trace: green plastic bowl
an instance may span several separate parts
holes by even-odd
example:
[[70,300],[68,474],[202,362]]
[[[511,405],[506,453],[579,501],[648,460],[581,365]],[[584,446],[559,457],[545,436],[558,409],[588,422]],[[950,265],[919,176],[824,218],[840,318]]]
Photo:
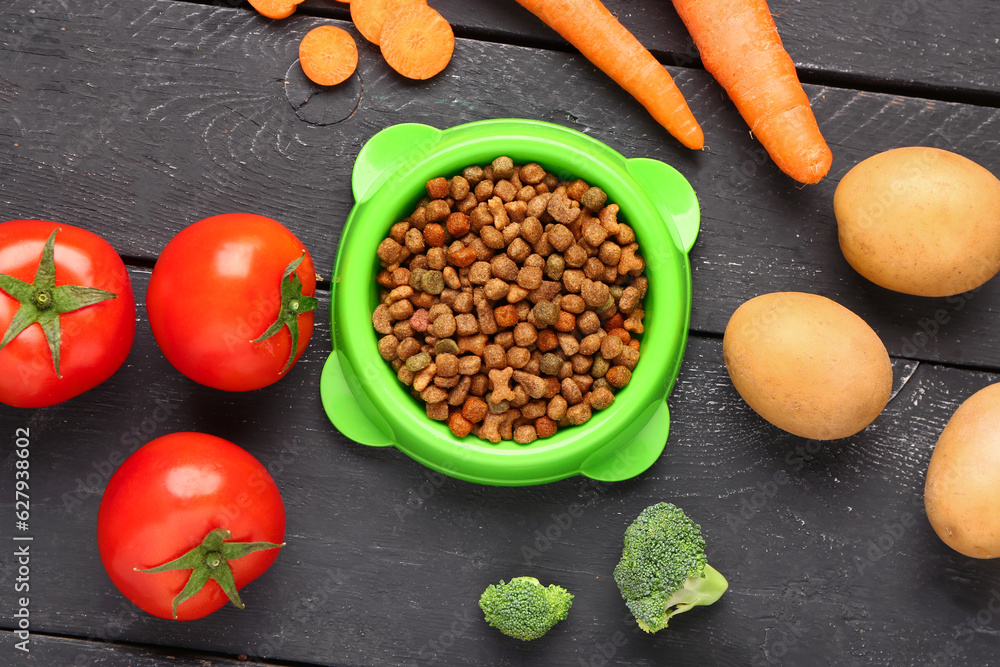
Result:
[[[636,476],[653,464],[665,448],[670,421],[666,400],[676,378],[685,347],[690,316],[691,280],[688,255],[699,229],[699,208],[691,185],[673,168],[655,159],[627,158],[595,139],[559,125],[529,120],[502,119],[473,122],[442,131],[423,124],[396,124],[376,134],[359,152],[351,178],[356,205],[349,214],[340,243],[332,282],[331,309],[333,351],[324,366],[321,381],[321,396],[325,411],[338,430],[353,441],[372,446],[393,446],[426,466],[450,476],[482,484],[523,485],[546,483],[579,474],[602,481],[619,481]],[[457,439],[444,423],[432,421],[378,353],[371,315],[378,301],[376,248],[393,224],[408,216],[425,192],[425,182],[438,176],[451,176],[470,164],[487,164],[499,155],[509,155],[516,163],[537,162],[563,177],[576,176],[602,188],[621,209],[620,217],[635,229],[650,285],[645,301],[645,332],[641,338],[641,357],[629,385],[619,391],[611,408],[598,412],[584,425],[565,428],[552,437],[522,445],[509,441],[493,444],[473,436]]]

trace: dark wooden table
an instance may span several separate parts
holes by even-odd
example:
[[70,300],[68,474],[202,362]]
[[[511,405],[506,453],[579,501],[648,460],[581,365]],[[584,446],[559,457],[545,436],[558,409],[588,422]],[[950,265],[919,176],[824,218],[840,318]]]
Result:
[[[608,0],[608,6],[670,68],[705,129],[707,149],[695,154],[676,143],[631,99],[513,1],[430,0],[453,23],[458,37],[453,61],[443,74],[423,84],[402,80],[361,37],[358,82],[304,104],[294,70],[298,41],[309,27],[331,21],[352,31],[346,7],[330,0],[308,0],[287,20],[269,22],[238,2],[7,0],[0,9],[0,219],[39,218],[77,224],[107,237],[130,266],[139,307],[136,343],[124,367],[102,386],[59,406],[35,410],[0,409],[0,539],[0,665],[282,665],[1000,665],[1000,562],[964,558],[937,540],[922,510],[925,467],[941,429],[963,398],[1000,378],[999,282],[957,297],[926,300],[881,290],[852,271],[839,252],[831,198],[848,168],[875,152],[909,144],[953,149],[1000,175],[1000,4],[996,0],[799,2],[775,0],[770,4],[835,157],[829,177],[816,186],[798,187],[773,166],[700,61],[669,1]],[[325,417],[318,393],[319,372],[330,349],[327,283],[311,347],[287,378],[263,391],[234,395],[201,387],[175,373],[155,346],[142,303],[152,265],[164,244],[183,227],[208,215],[241,210],[272,216],[293,229],[328,276],[352,199],[348,178],[357,151],[375,132],[394,123],[419,120],[442,128],[495,116],[543,119],[582,130],[629,156],[654,157],[676,166],[695,186],[702,208],[702,229],[692,254],[694,297],[689,345],[670,405],[673,421],[665,453],[649,471],[631,481],[608,484],[577,478],[534,488],[484,487],[439,476],[394,450],[363,447],[341,436]],[[114,589],[99,563],[94,534],[101,493],[119,458],[156,436],[179,430],[206,431],[239,443],[266,464],[282,491],[288,511],[288,545],[270,571],[244,590],[245,612],[228,607],[198,622],[172,623],[140,613]],[[732,311],[752,295],[796,289],[827,295],[860,314],[881,335],[894,361],[896,394],[875,424],[853,438],[823,444],[790,436],[765,423],[740,400],[728,379],[721,356],[721,333]],[[644,636],[631,620],[612,578],[624,528],[643,507],[662,500],[677,502],[703,525],[713,563],[732,584],[719,604],[677,617],[667,632]],[[523,643],[505,638],[483,623],[476,599],[486,584],[520,574],[560,583],[577,595],[570,617],[541,641]],[[30,654],[15,649],[14,435],[20,427],[31,431]]]

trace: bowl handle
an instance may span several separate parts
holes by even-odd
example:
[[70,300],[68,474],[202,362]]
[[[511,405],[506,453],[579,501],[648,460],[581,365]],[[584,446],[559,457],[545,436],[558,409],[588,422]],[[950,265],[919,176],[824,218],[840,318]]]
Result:
[[371,192],[387,178],[397,171],[399,167],[409,160],[422,155],[441,138],[441,131],[429,125],[417,123],[404,123],[390,126],[378,132],[363,145],[357,156],[352,174],[352,188],[355,200],[359,202],[363,200],[366,193]]
[[650,197],[655,205],[667,214],[667,219],[672,220],[680,240],[679,248],[686,254],[690,251],[696,240],[700,225],[700,211],[695,191],[685,177],[673,167],[658,160],[647,158],[633,158],[627,160],[628,171],[639,183]]
[[387,429],[382,428],[367,416],[373,413],[361,405],[351,389],[341,364],[339,353],[335,349],[329,356],[323,367],[320,382],[320,395],[325,412],[332,423],[346,437],[361,444],[372,446],[387,446],[395,444],[387,434]]
[[580,473],[585,476],[599,481],[614,482],[630,479],[640,474],[653,465],[663,452],[666,444],[670,421],[668,406],[665,399],[656,410],[652,417],[637,435],[624,446],[593,463],[585,463]]

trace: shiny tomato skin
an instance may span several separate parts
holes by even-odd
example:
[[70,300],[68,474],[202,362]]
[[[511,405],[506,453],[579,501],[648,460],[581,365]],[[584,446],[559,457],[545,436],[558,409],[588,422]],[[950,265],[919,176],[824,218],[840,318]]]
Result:
[[[125,361],[133,344],[136,322],[136,310],[130,278],[122,259],[108,242],[94,233],[72,225],[40,220],[11,220],[0,224],[0,272],[28,283],[34,281],[45,242],[54,229],[60,229],[56,236],[54,252],[56,285],[77,285],[102,289],[116,293],[117,297],[60,315],[60,376],[56,374],[51,352],[40,325],[35,322],[0,350],[0,402],[15,407],[34,408],[54,405],[74,397],[102,383],[113,375]],[[0,338],[6,330],[21,304],[0,289]]]
[[[207,386],[230,391],[248,391],[268,386],[285,375],[292,340],[287,326],[267,340],[253,343],[277,318],[281,305],[280,284],[286,266],[305,252],[305,257],[295,272],[303,283],[303,295],[315,295],[315,271],[310,254],[289,230],[273,219],[249,213],[230,213],[203,219],[180,231],[165,247],[155,263],[146,297],[147,312],[156,341],[171,364],[187,377]],[[313,330],[314,312],[298,315],[299,337],[294,356],[296,362],[307,346]]]
[[[283,543],[285,531],[285,511],[279,491],[265,468],[248,452],[227,440],[203,433],[177,432],[153,440],[132,454],[112,476],[103,495],[98,515],[97,536],[100,557],[109,577],[123,595],[146,612],[162,618],[173,619],[172,602],[185,585],[191,571],[136,572],[167,563],[193,549],[214,529],[224,528],[233,535],[230,541]],[[208,581],[203,589],[178,607],[177,620],[191,620],[205,617],[228,603],[228,598],[215,581]],[[277,558],[280,549],[268,549],[229,561],[238,591],[266,571]]]

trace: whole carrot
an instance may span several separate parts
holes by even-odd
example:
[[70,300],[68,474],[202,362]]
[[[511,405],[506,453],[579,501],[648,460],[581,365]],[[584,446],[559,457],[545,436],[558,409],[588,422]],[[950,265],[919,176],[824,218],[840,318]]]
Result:
[[783,46],[766,0],[672,0],[700,53],[704,66],[724,88],[755,135],[781,170],[799,182],[816,183],[826,175],[832,162],[832,155],[818,127],[808,98],[802,88],[791,58]]
[[703,132],[669,73],[655,58],[610,12],[599,0],[517,0],[518,3],[530,11],[575,47],[594,65],[622,87],[649,111],[651,115],[685,146],[700,150],[704,145]]

